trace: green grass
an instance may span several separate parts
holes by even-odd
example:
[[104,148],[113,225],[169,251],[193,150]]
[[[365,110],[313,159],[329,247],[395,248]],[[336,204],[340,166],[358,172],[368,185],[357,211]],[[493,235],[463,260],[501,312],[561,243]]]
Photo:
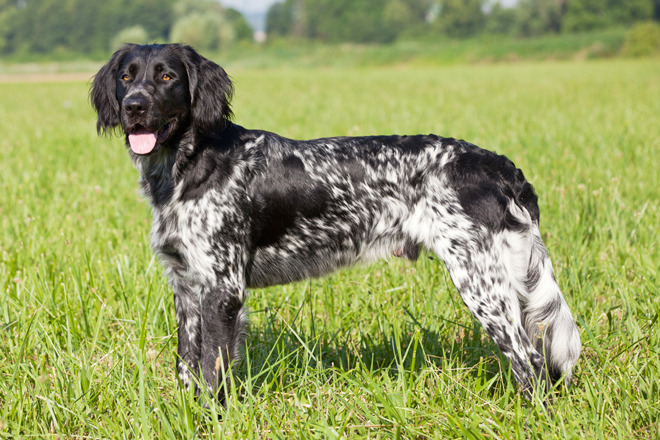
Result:
[[159,264],[148,247],[150,208],[136,193],[136,174],[119,139],[97,139],[85,83],[33,84],[0,84],[0,432],[1,438],[517,438],[657,438],[660,434],[660,234],[660,63],[656,61],[614,61],[442,67],[241,70],[235,73],[237,121],[244,126],[272,130],[291,137],[428,132],[464,138],[509,156],[535,185],[540,196],[542,233],[555,265],[558,281],[579,324],[584,348],[570,389],[558,391],[549,409],[529,404],[518,394],[506,360],[467,311],[440,262],[423,257],[417,264],[399,260],[339,272],[324,279],[254,291],[248,300],[251,321],[244,359],[233,374],[236,389],[226,411],[211,405],[212,411],[222,413],[222,423],[204,416],[193,396],[177,390],[175,374],[176,330],[172,297]]

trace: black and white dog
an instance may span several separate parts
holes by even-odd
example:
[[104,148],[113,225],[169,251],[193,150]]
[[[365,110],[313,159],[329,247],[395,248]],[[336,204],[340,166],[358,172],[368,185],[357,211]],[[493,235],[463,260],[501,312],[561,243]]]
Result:
[[567,385],[581,349],[580,334],[554,277],[553,269],[539,232],[539,210],[534,189],[510,160],[460,140],[432,135],[344,137],[300,141],[288,139],[266,131],[248,130],[231,122],[232,83],[223,69],[184,45],[124,45],[92,80],[91,101],[98,114],[97,131],[106,133],[120,126],[125,133],[128,152],[141,177],[141,187],[153,207],[152,247],[163,261],[174,293],[178,330],[178,373],[183,384],[205,383],[210,393],[223,401],[223,374],[240,355],[246,321],[246,289],[286,283],[322,275],[357,262],[368,262],[393,254],[415,259],[421,246],[442,258],[465,304],[510,361],[515,378],[528,396],[537,386],[564,379]]

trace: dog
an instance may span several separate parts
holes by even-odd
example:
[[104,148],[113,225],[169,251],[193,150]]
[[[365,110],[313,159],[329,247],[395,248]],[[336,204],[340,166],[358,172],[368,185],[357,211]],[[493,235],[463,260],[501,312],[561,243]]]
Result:
[[266,131],[246,129],[232,122],[231,100],[234,88],[225,70],[186,45],[127,45],[120,48],[92,79],[90,98],[97,115],[97,132],[107,134],[119,129],[125,134],[127,150],[140,175],[141,189],[153,208],[151,246],[162,261],[173,291],[178,329],[177,371],[182,385],[208,394],[222,402],[229,386],[226,373],[240,358],[247,318],[244,306],[247,290],[322,276],[339,268],[392,255],[416,259],[421,247],[435,253],[444,263],[466,306],[509,360],[515,378],[526,398],[563,380],[567,387],[581,350],[580,334],[561,292],[539,230],[539,210],[534,189],[510,160],[464,141],[432,135],[400,136],[336,137],[311,140],[292,140]]

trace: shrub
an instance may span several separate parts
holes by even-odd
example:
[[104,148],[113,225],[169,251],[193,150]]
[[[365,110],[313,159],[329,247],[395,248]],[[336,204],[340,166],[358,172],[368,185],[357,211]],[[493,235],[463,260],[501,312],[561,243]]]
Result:
[[192,46],[200,50],[217,50],[222,46],[229,44],[235,39],[233,27],[227,21],[224,17],[214,12],[208,12],[204,14],[194,12],[176,21],[171,31],[170,40],[175,43],[184,43]]
[[629,30],[626,35],[623,50],[624,55],[633,57],[648,56],[660,51],[660,25],[652,21],[648,21],[636,25]]
[[111,41],[110,46],[111,51],[118,49],[122,44],[127,43],[146,44],[148,41],[148,35],[145,29],[142,26],[139,25],[125,28],[118,33]]

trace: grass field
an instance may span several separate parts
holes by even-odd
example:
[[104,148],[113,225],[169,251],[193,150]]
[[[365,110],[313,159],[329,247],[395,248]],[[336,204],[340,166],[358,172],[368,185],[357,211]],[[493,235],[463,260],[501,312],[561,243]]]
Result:
[[335,135],[434,133],[462,138],[511,157],[536,187],[541,205],[541,230],[555,266],[558,281],[577,320],[584,347],[570,390],[558,390],[549,409],[529,404],[517,393],[508,363],[465,308],[440,262],[423,257],[416,264],[399,260],[343,271],[319,280],[253,291],[248,301],[251,322],[244,358],[232,376],[237,388],[226,411],[211,405],[211,411],[223,413],[221,423],[205,417],[191,395],[177,390],[175,374],[176,334],[172,295],[148,244],[151,211],[136,192],[137,176],[119,139],[97,139],[86,83],[0,84],[0,376],[0,438],[517,438],[657,438],[660,434],[660,172],[660,61],[634,61],[608,61],[441,67],[241,70],[235,73],[237,122],[247,127],[268,129],[296,139]]

